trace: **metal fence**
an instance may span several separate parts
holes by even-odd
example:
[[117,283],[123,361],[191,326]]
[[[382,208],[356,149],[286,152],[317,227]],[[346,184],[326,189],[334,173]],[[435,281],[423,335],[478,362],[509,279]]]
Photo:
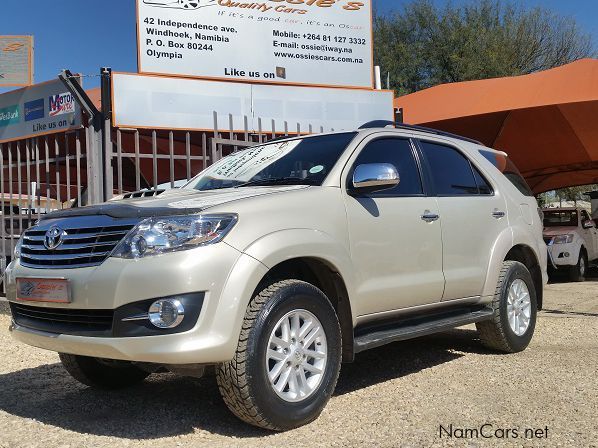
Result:
[[235,151],[281,137],[334,130],[281,122],[267,121],[269,131],[263,131],[261,118],[257,120],[258,129],[249,129],[247,116],[242,123],[234,123],[232,115],[220,116],[214,112],[214,129],[204,131],[185,131],[177,130],[112,128],[108,121],[104,130],[105,146],[98,145],[97,132],[93,127],[86,127],[76,131],[26,139],[0,144],[0,199],[2,203],[0,233],[1,242],[0,265],[2,273],[12,258],[16,242],[22,232],[43,215],[55,210],[92,204],[99,201],[96,195],[88,194],[95,179],[101,173],[102,200],[109,200],[116,196],[143,190],[176,188],[214,162]]
[[55,210],[83,204],[88,167],[86,154],[87,142],[85,129],[73,132],[26,139],[0,144],[0,199],[1,203],[0,214],[2,221],[0,227],[0,266],[3,270],[12,258],[15,244],[21,233],[43,215]]
[[271,119],[268,124],[271,130],[267,132],[262,129],[262,120],[258,118],[258,129],[249,130],[247,117],[239,124],[234,123],[232,114],[224,117],[227,126],[219,127],[223,117],[214,112],[214,129],[205,131],[187,131],[152,129],[133,129],[123,128],[111,130],[111,139],[107,149],[107,159],[110,166],[106,173],[106,198],[124,193],[146,189],[173,188],[190,179],[211,164],[234,151],[284,136],[310,134],[316,132],[324,132],[324,127],[318,127],[315,131],[312,125],[303,130],[299,124],[290,126],[288,122],[278,123]]

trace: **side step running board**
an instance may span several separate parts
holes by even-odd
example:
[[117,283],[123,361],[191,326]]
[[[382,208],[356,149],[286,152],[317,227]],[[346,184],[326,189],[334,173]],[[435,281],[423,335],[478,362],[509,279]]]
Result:
[[367,332],[355,336],[354,341],[354,352],[356,353],[381,346],[390,343],[424,336],[465,325],[482,321],[492,318],[493,312],[491,308],[485,306],[485,308],[473,310],[469,309],[456,311],[451,313],[430,316],[411,319],[404,319],[392,325],[387,325],[383,327],[374,328]]

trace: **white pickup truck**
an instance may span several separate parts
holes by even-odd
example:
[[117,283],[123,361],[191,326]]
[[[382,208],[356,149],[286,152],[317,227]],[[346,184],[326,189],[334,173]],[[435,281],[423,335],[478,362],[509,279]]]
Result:
[[572,208],[554,208],[544,209],[544,228],[543,235],[548,248],[549,264],[549,272],[566,271],[571,281],[584,281],[589,263],[598,260],[598,230],[595,223],[585,209],[570,207]]

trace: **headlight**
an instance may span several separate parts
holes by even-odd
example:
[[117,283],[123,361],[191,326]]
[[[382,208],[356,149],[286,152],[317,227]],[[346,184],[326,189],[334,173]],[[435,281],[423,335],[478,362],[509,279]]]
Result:
[[563,235],[559,235],[554,237],[553,240],[553,244],[561,244],[570,243],[572,242],[574,238],[574,234],[567,234]]
[[223,239],[236,223],[238,218],[236,214],[224,214],[222,215],[198,215],[159,217],[146,219],[139,223],[115,249],[111,256],[120,258],[133,259],[165,253],[191,249],[201,246],[215,243]]

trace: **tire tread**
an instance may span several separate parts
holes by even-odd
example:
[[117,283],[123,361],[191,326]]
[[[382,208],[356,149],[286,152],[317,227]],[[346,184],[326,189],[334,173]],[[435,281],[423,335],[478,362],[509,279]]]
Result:
[[491,305],[494,313],[492,319],[485,321],[476,323],[476,325],[482,344],[490,349],[508,353],[516,352],[510,345],[501,323],[500,309],[503,286],[507,280],[508,274],[511,268],[519,263],[515,261],[506,261],[503,262],[494,296]]
[[[217,381],[223,400],[233,414],[246,423],[273,431],[283,431],[307,424],[315,420],[334,391],[340,370],[342,341],[341,330],[334,308],[324,293],[314,285],[298,279],[287,279],[274,282],[255,295],[247,307],[241,330],[236,352],[232,360],[217,366]],[[254,376],[255,364],[254,353],[252,344],[264,335],[252,333],[261,327],[264,313],[272,312],[272,306],[277,307],[284,303],[281,299],[288,294],[292,295],[297,291],[301,291],[305,294],[309,289],[313,297],[322,298],[327,303],[318,305],[322,309],[328,309],[330,313],[328,319],[329,331],[338,336],[331,338],[329,348],[335,354],[329,359],[328,378],[325,389],[321,390],[316,407],[312,407],[310,412],[301,416],[300,421],[291,419],[281,410],[273,411],[268,404],[264,404],[263,390],[253,391],[257,380]]]
[[217,372],[217,381],[219,389],[224,401],[230,410],[239,418],[247,423],[267,429],[274,430],[282,430],[267,419],[259,410],[253,397],[250,392],[246,373],[247,353],[247,344],[250,332],[262,308],[279,289],[292,285],[297,280],[283,280],[269,286],[263,290],[252,299],[247,309],[242,326],[237,350],[233,359],[226,363],[221,364]]

